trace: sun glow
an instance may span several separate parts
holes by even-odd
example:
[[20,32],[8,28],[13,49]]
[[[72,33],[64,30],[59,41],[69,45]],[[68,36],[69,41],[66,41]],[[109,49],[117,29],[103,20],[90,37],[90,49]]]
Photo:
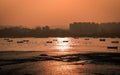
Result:
[[69,40],[68,38],[57,38],[58,42],[56,45],[56,49],[58,49],[60,51],[66,51],[70,49]]

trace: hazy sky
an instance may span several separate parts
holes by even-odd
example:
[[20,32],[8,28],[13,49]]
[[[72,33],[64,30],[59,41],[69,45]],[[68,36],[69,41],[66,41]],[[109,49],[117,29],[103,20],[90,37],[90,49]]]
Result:
[[68,27],[69,23],[71,23],[75,21],[84,22],[84,21],[91,22],[111,22],[115,21],[116,22],[120,22],[120,0],[0,0],[0,25],[21,25],[29,27],[41,26],[48,25],[52,27],[60,27],[65,28],[63,27]]

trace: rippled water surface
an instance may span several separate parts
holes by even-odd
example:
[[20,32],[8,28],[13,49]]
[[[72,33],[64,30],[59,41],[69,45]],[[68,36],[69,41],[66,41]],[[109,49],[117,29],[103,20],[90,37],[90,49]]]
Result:
[[[67,38],[0,38],[0,51],[82,51],[80,52],[85,51],[92,51],[92,52],[96,51],[105,52],[109,52],[113,51],[114,52],[118,52],[120,49],[120,38],[69,38],[65,37]],[[113,47],[118,47],[118,49],[109,49],[107,48],[108,46]],[[112,43],[112,41],[116,41],[119,43]],[[105,39],[105,41],[100,41],[100,39]],[[23,41],[23,40],[28,40],[24,42]],[[8,41],[11,40],[13,41]]]

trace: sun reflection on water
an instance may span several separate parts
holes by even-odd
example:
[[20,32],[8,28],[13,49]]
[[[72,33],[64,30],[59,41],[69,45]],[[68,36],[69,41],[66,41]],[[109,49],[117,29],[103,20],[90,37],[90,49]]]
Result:
[[58,49],[60,51],[66,51],[70,49],[70,43],[69,45],[70,39],[68,38],[57,38],[58,43],[56,43],[56,49]]

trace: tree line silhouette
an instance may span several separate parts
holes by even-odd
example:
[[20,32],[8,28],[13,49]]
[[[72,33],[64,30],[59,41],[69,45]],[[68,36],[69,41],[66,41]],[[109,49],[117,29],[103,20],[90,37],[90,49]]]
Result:
[[71,24],[70,23],[70,28],[68,29],[59,29],[61,28],[52,29],[48,26],[40,27],[32,28],[32,29],[24,27],[19,26],[9,27],[0,27],[0,37],[14,37],[12,38],[17,37],[120,37],[120,23],[101,23],[101,24],[86,22],[75,22]]
[[0,29],[0,37],[14,37],[12,38],[17,37],[59,37],[68,36],[69,35],[69,31],[68,30],[60,29],[50,29],[49,26],[41,27],[37,27],[32,29],[18,26],[14,27],[5,27]]

